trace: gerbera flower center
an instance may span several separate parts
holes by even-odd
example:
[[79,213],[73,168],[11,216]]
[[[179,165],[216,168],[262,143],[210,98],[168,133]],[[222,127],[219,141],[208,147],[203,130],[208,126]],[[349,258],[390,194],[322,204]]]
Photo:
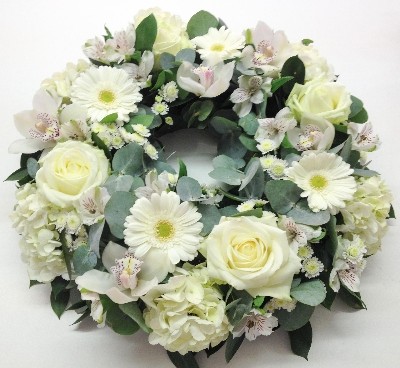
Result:
[[313,189],[321,191],[327,187],[328,183],[327,179],[324,176],[320,175],[313,175],[309,181],[310,184]]
[[116,99],[116,97],[113,91],[109,90],[101,90],[99,94],[99,99],[102,103],[109,104],[113,103]]
[[174,236],[175,232],[175,229],[172,223],[167,220],[161,220],[156,224],[155,229],[155,234],[158,240],[162,241],[166,241],[170,239]]
[[219,43],[215,43],[217,44],[213,44],[210,49],[213,51],[215,51],[220,52],[224,50],[224,45]]

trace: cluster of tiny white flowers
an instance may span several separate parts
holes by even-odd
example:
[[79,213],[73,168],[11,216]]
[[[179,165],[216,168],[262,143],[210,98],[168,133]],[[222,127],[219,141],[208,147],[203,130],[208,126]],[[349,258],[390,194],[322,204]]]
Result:
[[134,142],[142,146],[143,146],[144,151],[151,159],[156,160],[158,159],[158,153],[156,147],[149,142],[148,137],[150,137],[150,130],[141,124],[131,124],[132,132],[128,132],[123,126],[119,130],[124,141],[126,143]]
[[[159,115],[163,116],[167,115],[169,111],[169,107],[168,103],[172,103],[178,98],[179,90],[178,86],[177,86],[176,82],[172,81],[165,84],[159,89],[158,94],[155,98],[155,101],[151,108],[152,111],[155,115]],[[165,117],[164,119],[166,124],[171,125],[173,124],[173,119],[170,117]]]
[[289,312],[291,312],[295,309],[297,302],[293,297],[291,301],[281,299],[273,298],[267,302],[264,308],[266,310],[269,312],[273,312],[277,310],[283,309]]
[[286,167],[288,166],[288,162],[282,159],[280,159],[273,155],[269,154],[270,155],[263,156],[260,158],[260,162],[262,167],[264,171],[268,171],[267,172],[272,179],[277,180],[284,179],[286,178],[285,171]]
[[259,199],[250,199],[238,205],[236,209],[240,212],[243,212],[252,210],[255,208],[262,208],[265,204],[269,203],[267,201]]
[[96,122],[90,126],[92,132],[96,133],[98,136],[108,148],[113,148],[118,149],[125,145],[125,141],[121,132],[121,128],[114,123],[110,124],[103,124]]

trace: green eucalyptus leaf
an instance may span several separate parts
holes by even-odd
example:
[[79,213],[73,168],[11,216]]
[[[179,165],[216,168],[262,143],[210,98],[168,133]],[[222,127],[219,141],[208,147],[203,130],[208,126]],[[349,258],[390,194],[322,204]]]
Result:
[[204,35],[208,32],[210,28],[217,28],[219,23],[218,19],[207,11],[201,10],[192,16],[189,21],[187,25],[187,32],[190,39],[195,37]]
[[250,137],[243,133],[239,137],[239,139],[243,146],[248,150],[252,152],[258,152],[257,146],[257,142],[251,137]]
[[312,306],[316,306],[322,303],[326,296],[326,290],[325,286],[323,282],[319,280],[315,280],[311,281],[305,282],[291,289],[291,296],[295,298],[298,301],[304,304]]
[[157,22],[155,16],[151,14],[144,19],[139,24],[136,29],[136,33],[135,50],[142,51],[148,50],[152,52],[154,42],[155,42],[157,35]]
[[211,119],[210,123],[213,128],[219,133],[221,134],[225,134],[233,132],[240,132],[240,128],[236,122],[220,116],[215,116]]
[[348,163],[351,154],[352,144],[352,138],[350,135],[346,141],[345,141],[343,146],[340,152],[340,155],[344,161]]
[[299,329],[293,331],[289,331],[289,335],[291,347],[293,353],[308,360],[308,354],[311,347],[312,341],[312,328],[310,322],[307,322],[304,326]]
[[89,227],[88,241],[88,245],[91,251],[93,251],[97,257],[98,258],[100,258],[100,244],[101,236],[103,232],[105,223],[105,222],[104,218],[103,220],[98,222],[94,224]]
[[122,191],[127,192],[131,190],[132,185],[134,181],[134,177],[130,175],[124,175],[112,174],[106,181],[103,185],[107,190],[110,195],[118,191]]
[[254,209],[246,211],[236,213],[230,216],[233,217],[238,217],[249,216],[253,216],[259,218],[260,218],[263,216],[263,212],[262,208],[258,208]]
[[162,53],[161,54],[159,60],[160,65],[163,70],[166,70],[171,69],[175,67],[175,56],[169,53],[164,52]]
[[143,314],[139,308],[137,302],[132,302],[128,303],[119,305],[119,308],[134,321],[136,322],[143,331],[149,333],[151,332],[150,328],[146,325],[143,315]]
[[315,307],[306,305],[299,302],[297,302],[294,310],[290,312],[283,309],[275,311],[274,314],[278,319],[280,325],[284,330],[289,331],[293,331],[298,329],[304,326],[309,320],[314,311]]
[[243,173],[233,169],[228,168],[218,167],[209,173],[209,176],[214,179],[230,185],[240,185],[242,180],[246,177]]
[[363,177],[371,177],[381,175],[377,172],[372,170],[364,169],[354,169],[354,171],[353,175]]
[[27,159],[27,166],[26,168],[28,173],[31,178],[35,179],[36,174],[40,167],[39,163],[38,162],[35,158],[31,157]]
[[259,170],[261,166],[260,162],[261,161],[257,158],[250,160],[245,170],[245,177],[242,181],[239,190],[243,190],[251,181]]
[[196,207],[198,211],[202,216],[200,220],[203,224],[203,228],[200,234],[202,236],[206,236],[211,232],[215,225],[219,223],[221,217],[221,213],[215,205],[208,205],[200,204]]
[[194,201],[198,200],[201,196],[202,194],[202,190],[200,185],[197,180],[187,176],[182,176],[178,181],[176,187],[176,191],[182,201]]
[[130,213],[130,209],[133,205],[135,201],[135,197],[131,193],[127,192],[115,192],[111,197],[107,203],[105,207],[105,218],[110,228],[112,234],[119,239],[123,239],[124,237],[123,230],[124,232],[124,223],[126,218]]
[[212,163],[214,168],[218,168],[223,167],[221,168],[238,169],[243,168],[245,165],[245,161],[242,159],[234,159],[228,156],[224,155],[219,155],[212,160]]
[[229,363],[236,353],[240,347],[243,341],[244,341],[245,336],[244,332],[241,336],[234,338],[233,339],[233,335],[230,333],[227,340],[226,344],[225,357],[227,363]]
[[255,114],[251,112],[245,116],[240,118],[239,121],[239,126],[241,126],[246,134],[251,135],[249,136],[254,136],[259,126],[258,120]]
[[166,351],[171,361],[175,366],[177,368],[199,368],[199,366],[195,358],[193,353],[189,352],[187,354],[183,355],[182,355],[178,352],[174,352]]
[[143,169],[143,148],[135,142],[132,142],[127,145],[121,148],[115,153],[112,163],[113,170],[118,172],[123,175],[125,174],[133,176],[137,175],[142,173]]
[[190,48],[186,48],[181,50],[176,54],[175,59],[176,62],[181,62],[186,61],[190,63],[194,63],[195,62],[196,54],[195,50]]
[[352,102],[350,107],[351,111],[349,117],[350,120],[355,116],[359,114],[363,109],[363,103],[361,100],[354,96],[351,96],[351,100]]
[[203,121],[207,119],[211,113],[214,107],[214,104],[212,100],[206,100],[201,103],[200,108],[198,112],[198,116],[197,119],[202,122]]
[[271,180],[266,183],[265,188],[265,193],[268,200],[270,204],[274,211],[280,214],[285,214],[292,209],[293,209],[297,202],[299,201],[302,191],[296,184],[291,181],[287,180]]
[[15,171],[4,180],[7,181],[18,181],[23,179],[27,177],[30,177],[27,169],[25,168],[21,168]]
[[223,134],[220,139],[218,143],[218,154],[226,155],[235,159],[239,159],[244,157],[247,153],[247,149],[243,145],[237,136],[232,132],[228,132],[230,133]]
[[362,110],[356,115],[348,119],[352,122],[362,124],[367,122],[368,120],[368,114],[367,112],[363,107]]
[[328,210],[322,210],[318,212],[313,212],[308,206],[307,199],[300,199],[291,210],[287,212],[287,216],[291,217],[295,222],[306,225],[313,226],[319,226],[327,223],[330,218],[330,214]]
[[74,270],[77,275],[82,275],[86,272],[92,269],[96,266],[97,262],[97,257],[94,251],[92,251],[88,245],[80,245],[74,252],[72,258],[72,262],[74,266]]
[[140,115],[135,115],[130,119],[129,124],[133,125],[138,124],[140,124],[148,128],[149,127],[151,126],[154,120],[155,116],[156,115],[148,114],[138,114]]

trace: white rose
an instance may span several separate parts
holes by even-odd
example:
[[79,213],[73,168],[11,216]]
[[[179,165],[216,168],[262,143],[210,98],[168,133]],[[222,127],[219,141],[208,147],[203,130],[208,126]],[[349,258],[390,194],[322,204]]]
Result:
[[253,296],[269,296],[281,299],[290,300],[290,288],[294,274],[299,272],[301,267],[300,260],[295,253],[289,246],[287,237],[285,232],[277,227],[275,216],[266,212],[262,218],[250,217],[222,218],[205,241],[207,257],[207,266],[210,276],[226,282],[238,290],[245,290]]
[[186,31],[186,25],[181,18],[168,12],[163,11],[158,8],[149,8],[151,9],[141,10],[135,17],[135,25],[138,26],[142,20],[151,14],[155,16],[157,23],[157,36],[152,50],[156,57],[165,52],[175,55],[182,49],[187,48],[193,48],[193,46]]
[[345,87],[334,82],[328,82],[321,80],[313,80],[303,85],[299,84],[295,84],[286,102],[286,104],[291,110],[298,121],[302,118],[303,113],[307,112],[324,118],[334,124],[338,124],[347,120],[350,113],[351,98]]
[[57,144],[53,150],[39,160],[41,166],[36,175],[36,182],[39,190],[49,201],[58,206],[64,208],[72,205],[74,201],[77,201],[86,190],[99,186],[104,183],[108,176],[109,168],[109,162],[102,150],[85,143],[77,141],[68,141],[66,142]]

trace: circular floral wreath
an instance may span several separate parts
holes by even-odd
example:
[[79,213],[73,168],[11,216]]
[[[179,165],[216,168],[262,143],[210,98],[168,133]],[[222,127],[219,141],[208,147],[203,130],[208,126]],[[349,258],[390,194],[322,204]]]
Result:
[[[234,356],[244,338],[251,340],[280,328],[288,331],[293,353],[306,358],[311,345],[310,317],[318,304],[329,309],[337,295],[354,308],[366,308],[360,294],[360,275],[366,265],[366,258],[378,251],[389,217],[393,217],[391,194],[377,172],[368,169],[367,154],[380,146],[362,102],[338,83],[332,69],[308,39],[291,44],[282,31],[275,32],[262,22],[238,35],[207,11],[197,12],[186,24],[178,17],[154,8],[139,12],[125,30],[90,39],[82,47],[90,62],[80,61],[45,80],[33,100],[33,109],[15,115],[15,125],[24,138],[11,144],[11,153],[21,153],[21,167],[7,178],[18,182],[17,201],[13,215],[14,226],[22,236],[20,245],[32,284],[51,283],[51,306],[59,318],[67,308],[80,314],[77,324],[90,315],[99,326],[109,325],[118,334],[129,335],[141,329],[149,334],[149,344],[161,344],[177,367],[197,366],[193,353],[206,349],[208,356],[225,346],[227,362]],[[213,166],[203,176],[197,174],[206,164]],[[202,156],[207,155],[194,166],[184,164]],[[186,146],[186,156],[179,157],[182,144]]]

